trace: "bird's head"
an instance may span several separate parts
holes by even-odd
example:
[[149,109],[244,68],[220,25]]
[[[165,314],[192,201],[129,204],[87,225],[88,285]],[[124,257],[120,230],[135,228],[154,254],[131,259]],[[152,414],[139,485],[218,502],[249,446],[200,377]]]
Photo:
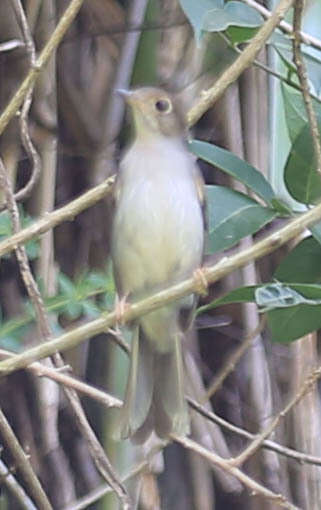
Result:
[[117,92],[123,96],[130,107],[132,112],[137,137],[158,134],[168,137],[176,137],[182,135],[184,131],[184,126],[183,117],[178,107],[177,103],[174,99],[171,94],[161,89],[152,87],[145,87],[134,90],[118,90]]

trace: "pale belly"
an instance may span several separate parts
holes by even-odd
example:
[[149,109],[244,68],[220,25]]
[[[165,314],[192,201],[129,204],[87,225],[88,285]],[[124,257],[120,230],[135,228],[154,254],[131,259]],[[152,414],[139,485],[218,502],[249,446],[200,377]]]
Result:
[[118,280],[120,281],[122,294],[128,294],[138,297],[180,280],[190,275],[201,263],[203,248],[203,224],[201,208],[193,185],[190,181],[183,178],[171,175],[169,179],[162,175],[158,178],[154,177],[152,181],[137,178],[134,186],[123,190],[114,223],[113,246],[113,258]]

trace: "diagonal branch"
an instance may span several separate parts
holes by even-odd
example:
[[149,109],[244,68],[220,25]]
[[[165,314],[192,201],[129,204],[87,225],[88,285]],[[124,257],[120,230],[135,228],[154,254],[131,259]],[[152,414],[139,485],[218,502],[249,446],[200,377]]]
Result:
[[29,91],[33,86],[40,72],[46,64],[53,52],[58,46],[82,5],[85,0],[72,0],[62,16],[53,33],[37,59],[18,89],[0,117],[0,134],[2,134],[9,122],[17,113],[21,105]]
[[31,466],[29,459],[20,445],[7,420],[1,409],[0,410],[0,431],[2,439],[4,443],[10,452],[15,463],[19,468],[29,489],[34,501],[39,509],[48,510],[53,510],[51,505],[40,483]]
[[184,447],[197,453],[212,464],[222,469],[228,473],[234,476],[247,487],[252,495],[259,495],[281,507],[290,510],[299,510],[298,507],[288,501],[283,495],[274,493],[274,492],[268,489],[248,476],[236,467],[231,465],[229,460],[224,459],[200,445],[194,441],[186,437],[182,437],[173,435],[172,438],[173,439]]
[[280,22],[295,0],[281,0],[269,18],[262,26],[242,53],[222,74],[211,88],[203,92],[201,99],[195,106],[191,108],[187,115],[187,121],[188,125],[192,125],[211,107],[227,88],[230,85],[237,79],[244,70],[252,64],[256,56],[272,33],[274,29],[278,26]]
[[[321,219],[321,203],[309,211],[290,221],[284,226],[265,238],[255,243],[250,247],[229,257],[224,257],[216,264],[202,268],[204,277],[209,284],[215,282],[235,270],[246,265],[252,260],[256,260],[274,251],[301,233],[307,228]],[[105,331],[117,322],[117,315],[114,311],[107,314],[103,314],[99,317],[58,337],[31,348],[20,354],[15,355],[10,359],[0,362],[0,377],[26,366],[32,362],[49,356],[56,352],[65,350],[74,347],[87,339]],[[172,286],[149,297],[134,303],[124,311],[124,321],[130,321],[152,310],[199,290],[199,282],[192,277],[180,283]]]
[[[321,40],[307,33],[300,31],[299,35],[301,40],[303,43],[321,50]],[[267,18],[271,17],[272,13],[265,7],[254,0],[242,0],[243,2],[252,7],[262,14],[263,17],[267,19]],[[280,28],[289,35],[293,35],[293,29],[292,25],[283,20],[279,23],[279,28]]]
[[9,252],[15,249],[17,245],[21,245],[53,228],[64,221],[72,221],[79,213],[95,204],[105,196],[112,191],[115,178],[114,175],[97,186],[84,193],[79,197],[71,201],[66,205],[47,214],[40,218],[29,226],[23,229],[0,242],[0,257]]
[[321,146],[317,118],[313,106],[309,90],[309,85],[306,65],[301,53],[301,39],[300,34],[302,18],[302,14],[304,6],[304,0],[296,0],[294,7],[293,30],[294,35],[293,44],[294,61],[296,66],[299,80],[302,90],[302,94],[307,114],[309,121],[315,156],[317,171],[321,177]]
[[[82,407],[77,393],[72,389],[64,387],[65,393],[77,423],[81,432],[88,442],[88,446],[96,466],[100,473],[114,490],[120,501],[123,509],[126,510],[130,509],[129,497],[125,488],[119,479],[89,423]],[[37,322],[40,332],[41,338],[48,341],[52,334],[42,297],[30,269],[29,263],[24,245],[20,245],[15,248],[21,274],[23,280],[30,299],[36,312]],[[18,209],[10,183],[3,164],[0,158],[0,184],[4,192],[6,199],[6,203],[12,219],[13,230],[16,234],[20,228],[20,219]],[[52,353],[54,365],[59,368],[64,365],[61,355],[56,351]]]

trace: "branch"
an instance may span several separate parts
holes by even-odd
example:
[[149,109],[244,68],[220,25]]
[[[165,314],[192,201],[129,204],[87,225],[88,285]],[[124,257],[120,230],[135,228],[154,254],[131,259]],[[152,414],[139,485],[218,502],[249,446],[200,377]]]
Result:
[[238,348],[233,351],[224,364],[222,368],[218,372],[214,378],[210,383],[206,393],[206,399],[210,399],[217,391],[221,386],[230,373],[234,370],[236,365],[243,355],[249,348],[253,341],[263,330],[265,326],[266,320],[266,316],[264,315],[258,324],[253,330],[249,332],[241,342]]
[[0,410],[0,431],[2,439],[9,451],[16,465],[19,469],[23,476],[25,481],[36,504],[39,509],[48,510],[53,510],[51,505],[40,483],[31,466],[29,459],[20,445],[7,420],[1,409]]
[[7,490],[18,502],[21,508],[25,510],[37,510],[34,504],[26,493],[24,489],[18,482],[11,472],[0,458],[0,482]]
[[268,489],[248,476],[236,467],[230,465],[230,461],[222,458],[197,443],[189,438],[173,435],[172,439],[179,443],[184,447],[200,455],[212,464],[222,469],[231,475],[233,475],[249,489],[251,495],[259,495],[276,504],[283,508],[291,510],[300,510],[296,506],[289,502],[283,495],[274,493],[274,492]]
[[[227,430],[247,439],[256,439],[256,435],[251,433],[244,429],[238,427],[220,417],[207,409],[189,397],[186,396],[189,406],[209,420],[223,427]],[[264,448],[269,449],[287,457],[291,458],[297,461],[301,464],[305,463],[315,465],[321,466],[321,457],[319,457],[304,453],[298,451],[284,446],[271,440],[266,439],[260,444]]]
[[[290,221],[283,227],[244,250],[229,257],[223,257],[217,264],[202,268],[204,277],[209,284],[215,282],[236,269],[247,265],[249,261],[256,260],[276,250],[301,233],[307,228],[321,219],[321,203],[309,211]],[[23,368],[32,362],[49,356],[56,352],[74,347],[87,339],[105,331],[117,322],[117,315],[114,311],[107,314],[103,314],[98,318],[72,330],[56,338],[31,348],[20,354],[16,355],[11,359],[0,362],[0,376],[6,375],[18,369]],[[124,321],[130,321],[152,310],[199,290],[199,282],[192,277],[180,283],[172,286],[149,297],[139,301],[127,307],[124,313]]]
[[72,0],[62,16],[56,28],[37,59],[25,78],[19,88],[10,101],[0,117],[0,135],[2,134],[9,122],[17,113],[22,103],[30,90],[33,86],[40,72],[46,64],[54,50],[55,50],[61,41],[67,30],[73,21],[84,1],[85,0]]
[[198,119],[211,107],[222,94],[228,86],[232,84],[240,75],[254,60],[260,50],[273,31],[278,25],[288,10],[292,5],[295,0],[281,0],[269,19],[265,22],[242,53],[222,74],[211,88],[203,92],[200,100],[195,106],[191,108],[187,115],[187,123],[189,126],[195,124]]
[[[47,377],[54,381],[58,384],[67,386],[75,390],[83,395],[93,399],[107,408],[121,407],[123,403],[121,400],[110,394],[75,378],[76,377],[67,374],[58,369],[53,368],[38,362],[33,362],[26,369],[38,377]],[[220,417],[207,409],[188,396],[186,398],[190,407],[209,420],[242,437],[248,439],[255,439],[256,435],[236,426]],[[311,455],[303,453],[281,445],[273,441],[264,439],[261,446],[293,459],[301,463],[306,463],[321,466],[321,458]],[[6,358],[14,356],[13,353],[0,349],[0,355]],[[67,370],[68,366],[63,368]]]
[[[57,369],[39,362],[32,362],[26,369],[38,377],[47,377],[59,384],[71,388],[80,393],[99,402],[107,408],[116,407],[122,407],[122,401],[117,398],[70,375],[66,373],[70,367],[66,366]],[[14,353],[0,348],[0,357],[5,359],[14,357]]]
[[105,196],[112,191],[115,178],[114,175],[97,186],[84,193],[79,197],[70,202],[66,205],[50,213],[49,212],[29,226],[12,235],[0,243],[0,257],[14,249],[18,245],[23,244],[32,239],[44,233],[50,229],[65,221],[73,220],[76,215],[95,204]]
[[[81,432],[86,439],[89,447],[89,450],[100,473],[114,490],[124,510],[128,510],[130,507],[129,497],[125,488],[119,480],[117,475],[89,423],[82,407],[77,393],[72,389],[65,387],[65,394]],[[40,291],[31,272],[25,248],[22,244],[15,249],[19,265],[21,275],[29,297],[36,312],[37,322],[43,340],[48,340],[52,333]],[[4,166],[0,158],[0,184],[4,192],[8,209],[12,219],[13,232],[17,233],[20,228],[20,221],[18,208]],[[64,364],[60,354],[56,351],[52,353],[54,365],[60,369]]]
[[244,451],[237,457],[231,460],[231,464],[235,466],[239,466],[243,464],[247,461],[249,457],[253,455],[260,447],[265,439],[273,432],[279,423],[282,417],[283,419],[289,411],[310,391],[315,384],[317,380],[321,377],[321,367],[317,367],[311,374],[309,374],[300,388],[297,394],[292,397],[288,403],[281,412],[279,412],[275,418],[271,422],[266,429],[262,431]]
[[[307,45],[312,46],[320,50],[321,50],[321,40],[308,34],[304,32],[300,31],[299,34],[300,40]],[[258,3],[254,0],[242,0],[243,2],[252,7],[262,14],[263,17],[267,19],[271,17],[272,13],[262,5]],[[293,35],[293,27],[288,23],[282,20],[279,25],[282,30],[290,35]]]
[[[33,90],[33,86],[31,86],[25,98],[20,118],[20,130],[22,142],[28,156],[32,163],[32,167],[31,176],[27,184],[15,194],[15,200],[21,200],[29,196],[38,180],[40,176],[41,164],[39,156],[30,138],[28,127],[28,116],[32,100]],[[12,4],[16,14],[17,18],[20,23],[30,64],[30,69],[34,68],[36,64],[36,52],[34,43],[24,10],[20,0],[13,0]]]
[[294,16],[293,21],[294,35],[293,44],[294,62],[297,68],[298,76],[301,87],[306,110],[309,121],[315,156],[316,160],[317,171],[321,176],[321,146],[318,127],[317,118],[315,113],[310,95],[307,71],[305,63],[301,53],[301,39],[300,35],[302,16],[304,5],[303,0],[296,0],[294,7]]

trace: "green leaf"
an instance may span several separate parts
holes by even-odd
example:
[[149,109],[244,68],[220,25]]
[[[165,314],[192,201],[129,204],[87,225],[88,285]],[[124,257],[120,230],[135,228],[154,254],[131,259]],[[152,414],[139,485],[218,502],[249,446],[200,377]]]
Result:
[[290,342],[318,329],[321,327],[321,305],[317,306],[303,305],[298,305],[285,309],[279,309],[271,311],[267,314],[268,324],[272,334],[272,340],[276,342],[285,343]]
[[214,2],[211,0],[180,0],[180,4],[186,16],[190,22],[193,28],[195,36],[196,41],[200,41],[203,27],[204,18],[206,17],[207,12],[213,9],[213,7],[220,7],[224,6],[224,0],[217,0]]
[[313,237],[309,237],[302,240],[282,261],[275,272],[274,276],[277,280],[285,282],[312,283],[321,282],[321,246]]
[[316,170],[316,166],[314,154],[314,148],[309,124],[305,124],[293,144],[288,159],[286,163],[284,177],[285,183],[290,194],[297,200],[305,204],[312,204],[319,200],[321,196],[321,179]]
[[299,134],[307,122],[306,108],[302,99],[302,94],[290,87],[282,83],[281,88],[284,103],[285,117],[288,131],[291,142],[293,142]]
[[292,59],[292,51],[289,47],[289,49],[284,45],[277,44],[271,43],[271,45],[274,49],[280,58],[285,67],[288,71],[289,78],[293,79],[293,75],[297,76],[296,72],[297,72],[296,68],[294,64],[291,59]]
[[[298,91],[287,85],[283,83],[281,85],[281,89],[284,103],[285,115],[289,136],[292,142],[293,142],[300,133],[308,121],[305,104],[304,103],[301,92]],[[314,109],[318,119],[321,119],[321,104],[313,99],[312,100]]]
[[22,350],[22,346],[21,341],[20,341],[16,338],[13,335],[12,337],[8,336],[9,337],[1,337],[0,340],[0,347],[3,349],[11,351],[16,353]]
[[278,198],[273,198],[271,201],[271,205],[278,215],[279,216],[285,217],[292,216],[292,209],[282,200]]
[[262,16],[253,8],[239,1],[231,0],[224,4],[224,8],[217,8],[209,10],[203,20],[202,30],[213,32],[218,32],[226,30],[229,26],[248,27],[257,27],[261,25],[263,21]]
[[320,244],[321,244],[321,222],[319,222],[308,229],[310,230],[310,231],[316,241]]
[[74,296],[75,292],[75,288],[74,284],[70,278],[69,278],[64,274],[63,273],[59,273],[58,278],[59,287],[61,291],[62,294],[69,296]]
[[[271,311],[275,309],[292,307],[298,305],[306,304],[314,306],[321,305],[321,286],[314,286],[312,290],[320,296],[312,299],[306,297],[295,289],[294,286],[290,286],[280,282],[274,282],[276,283],[271,283],[258,287],[255,292],[255,300],[261,312]],[[301,292],[307,292],[311,291],[310,286],[306,284],[301,285]]]
[[262,227],[274,219],[276,215],[274,211],[260,205],[254,200],[243,194],[228,188],[217,186],[206,186],[208,211],[209,229],[206,250],[207,253],[214,253],[228,248],[236,244],[243,238],[256,232]]
[[0,239],[4,237],[10,236],[12,233],[12,229],[10,216],[8,212],[6,211],[0,213]]
[[198,308],[196,314],[199,315],[199,314],[222,305],[237,303],[254,302],[255,300],[255,290],[260,286],[245,286],[247,287],[242,287],[235,289],[221,297],[216,299],[205,305]]
[[105,293],[101,302],[101,309],[105,311],[109,311],[113,309],[115,304],[115,296],[114,294],[106,293],[106,295]]
[[[297,294],[291,294],[295,303],[297,299],[302,303],[286,307],[286,302],[279,308],[271,310],[267,313],[268,325],[271,331],[273,341],[284,343],[290,342],[318,329],[321,327],[321,305],[319,304],[321,300],[321,285],[305,284],[298,283],[294,284],[293,283],[286,286]],[[290,304],[291,299],[290,297],[288,304]]]
[[[9,236],[12,235],[12,227],[10,214],[6,211],[0,213],[0,240]],[[25,245],[27,255],[30,260],[33,260],[38,257],[39,253],[39,240],[29,240]],[[22,228],[28,227],[32,222],[31,218],[24,214],[23,208],[20,205],[19,210],[20,215]],[[11,254],[5,254],[3,258],[9,258]]]
[[272,188],[269,183],[259,171],[249,164],[232,153],[215,145],[204,142],[202,141],[194,140],[189,143],[189,148],[195,155],[211,164],[216,166],[229,175],[240,181],[244,184],[269,204],[275,196]]
[[34,240],[31,240],[25,244],[25,247],[28,259],[32,260],[36,259],[39,255],[39,242]]
[[67,317],[72,320],[79,318],[82,313],[82,305],[79,303],[75,301],[68,301],[68,302],[64,308],[62,313]]
[[226,34],[233,45],[242,43],[251,40],[257,32],[259,28],[233,26],[229,26],[227,30],[226,29]]
[[100,315],[100,311],[96,304],[92,301],[88,300],[86,300],[82,302],[82,307],[84,314],[90,318],[95,318],[99,316]]

